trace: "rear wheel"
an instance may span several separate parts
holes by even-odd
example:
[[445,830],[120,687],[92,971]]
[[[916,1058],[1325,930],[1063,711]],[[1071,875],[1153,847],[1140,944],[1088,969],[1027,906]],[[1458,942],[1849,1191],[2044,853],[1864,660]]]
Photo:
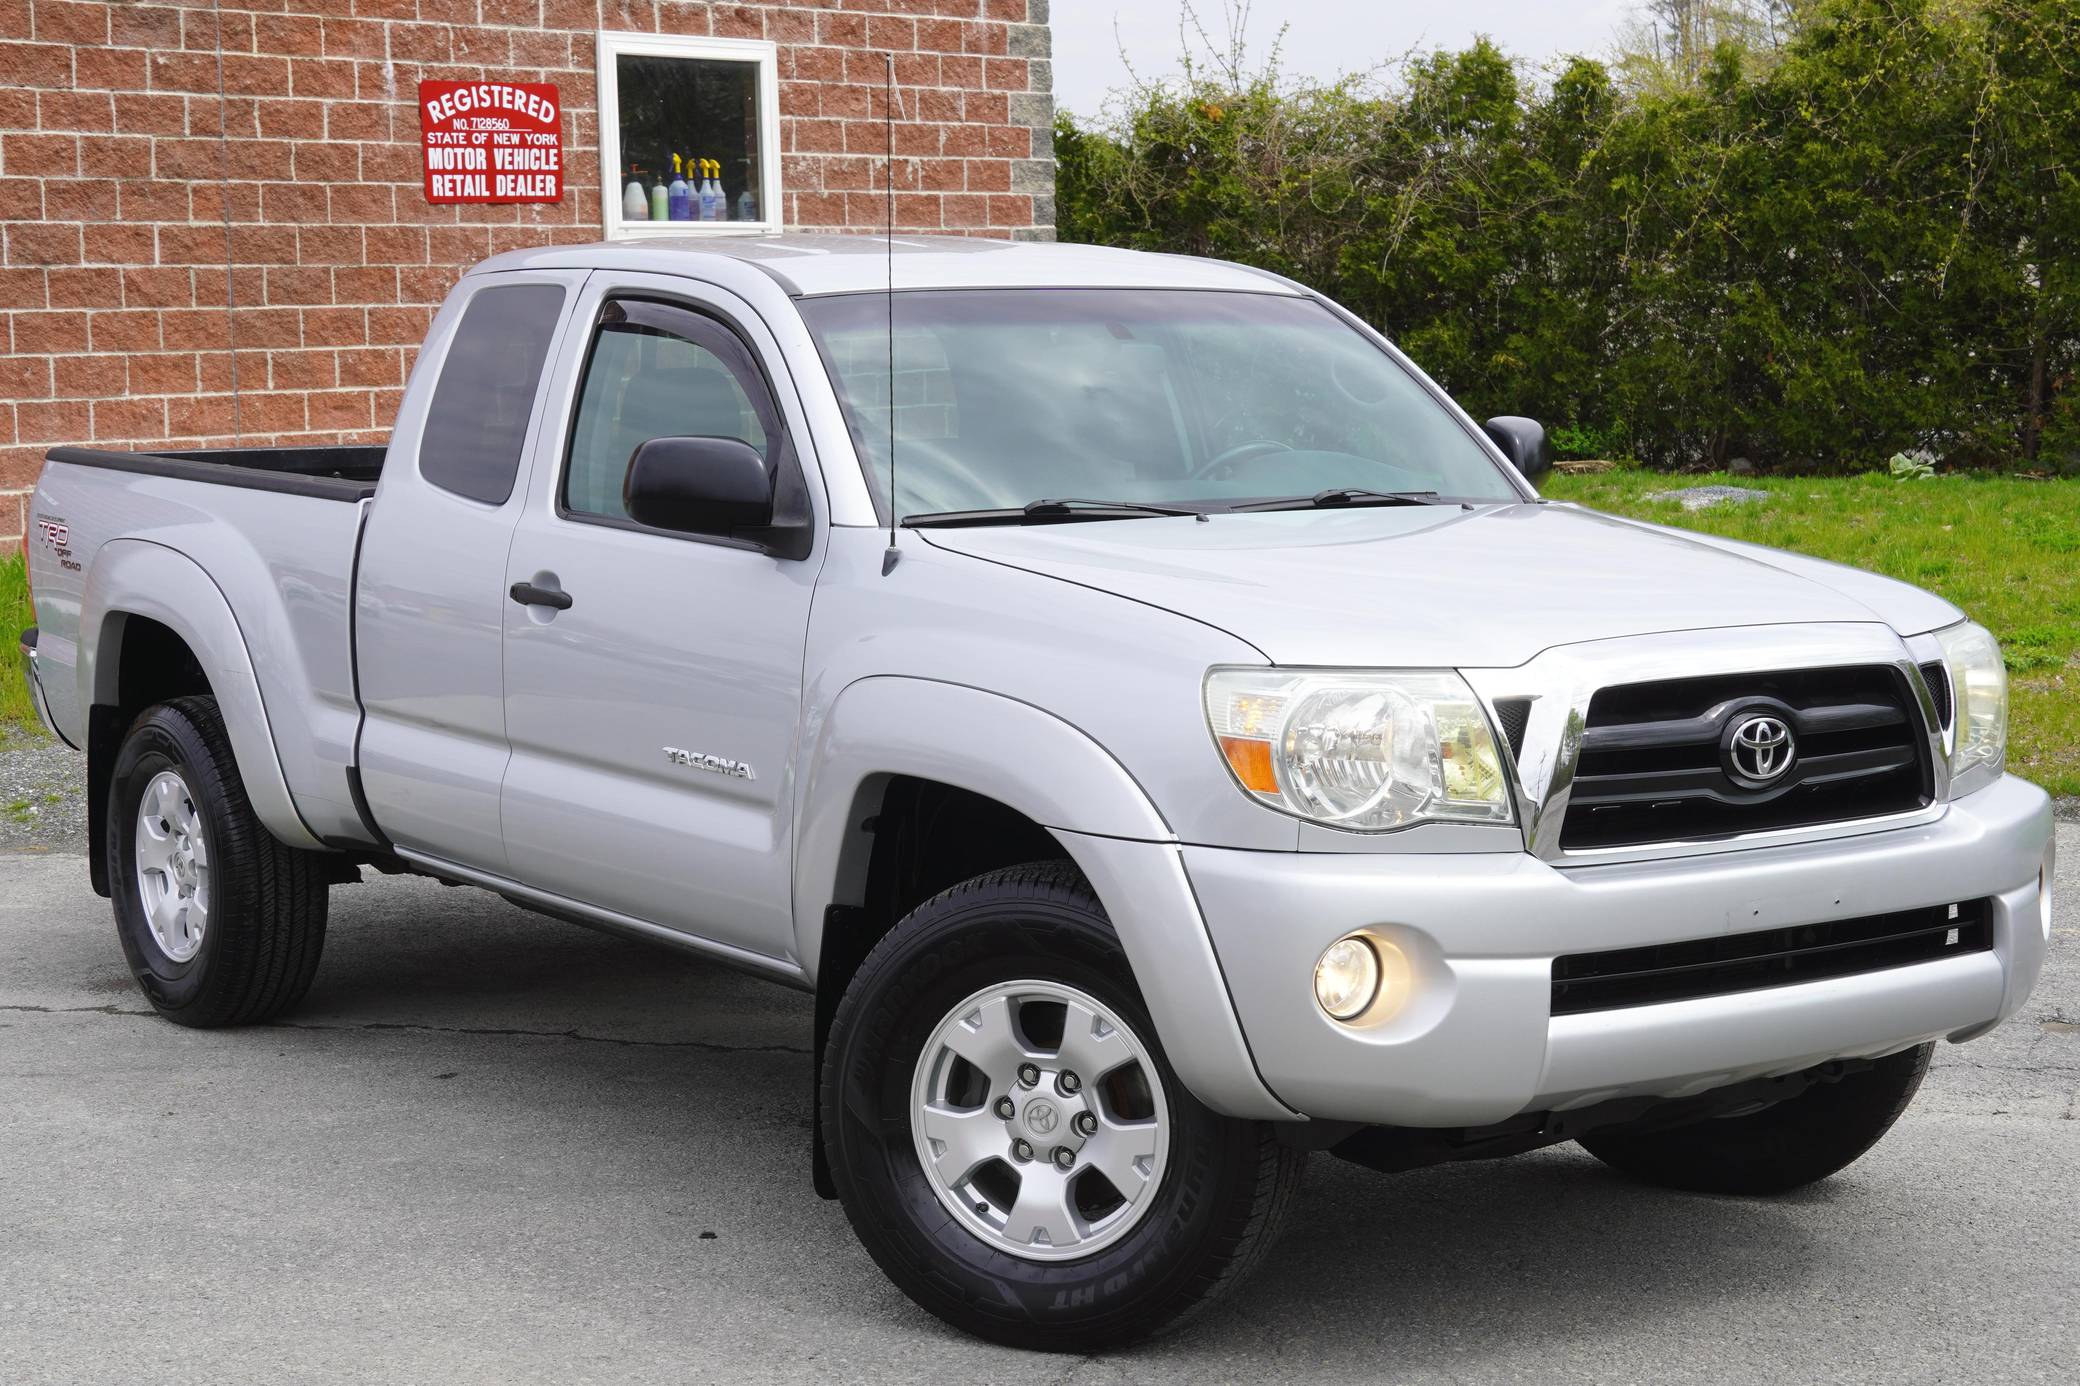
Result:
[[118,753],[111,780],[104,848],[119,938],[134,975],[154,1008],[168,1019],[192,1027],[213,1027],[267,1020],[291,1008],[307,991],[321,954],[327,917],[327,884],[311,854],[287,847],[270,834],[251,809],[213,697],[186,697],[153,707],[137,718]]
[[1664,1130],[1636,1131],[1619,1125],[1584,1135],[1578,1142],[1603,1162],[1641,1181],[1688,1191],[1727,1194],[1766,1195],[1786,1192],[1832,1175],[1862,1156],[1884,1135],[1905,1110],[1923,1081],[1934,1046],[1928,1043],[1878,1060],[1871,1066],[1830,1082],[1818,1082],[1793,1097],[1751,1113],[1710,1119]]
[[1129,1342],[1171,1326],[1240,1279],[1269,1245],[1293,1198],[1304,1157],[1276,1142],[1265,1125],[1221,1117],[1197,1103],[1169,1067],[1104,911],[1073,866],[1051,863],[992,872],[956,887],[916,910],[876,946],[845,993],[832,1026],[821,1086],[822,1115],[839,1196],[859,1237],[892,1280],[922,1306],[963,1330],[1020,1347],[1084,1351]]

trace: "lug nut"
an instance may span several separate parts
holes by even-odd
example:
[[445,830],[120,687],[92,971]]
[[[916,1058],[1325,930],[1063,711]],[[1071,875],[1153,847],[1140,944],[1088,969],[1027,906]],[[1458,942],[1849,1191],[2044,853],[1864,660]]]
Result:
[[1012,1145],[1012,1152],[1015,1159],[1022,1162],[1026,1162],[1032,1160],[1034,1152],[1030,1144],[1025,1139],[1015,1139]]
[[994,1111],[996,1116],[1004,1120],[1011,1120],[1015,1115],[1015,1103],[1007,1096],[998,1098],[994,1105]]
[[1075,1163],[1075,1153],[1066,1146],[1057,1146],[1053,1152],[1053,1163],[1062,1170],[1069,1170]]
[[1018,1071],[1018,1078],[1021,1084],[1028,1087],[1036,1086],[1040,1080],[1040,1070],[1036,1064],[1028,1062],[1020,1065]]
[[1080,1090],[1081,1082],[1077,1074],[1072,1071],[1065,1070],[1057,1077],[1057,1085],[1060,1091],[1066,1094],[1075,1094]]
[[1081,1112],[1075,1118],[1073,1124],[1074,1128],[1080,1135],[1088,1137],[1096,1133],[1099,1124],[1095,1115],[1089,1112]]

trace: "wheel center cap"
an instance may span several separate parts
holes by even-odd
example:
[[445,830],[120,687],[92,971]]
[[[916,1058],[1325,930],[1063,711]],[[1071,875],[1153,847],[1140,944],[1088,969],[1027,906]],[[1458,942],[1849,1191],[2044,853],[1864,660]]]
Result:
[[1062,1125],[1061,1111],[1050,1099],[1036,1098],[1026,1105],[1023,1112],[1023,1122],[1031,1133],[1042,1138],[1052,1136]]

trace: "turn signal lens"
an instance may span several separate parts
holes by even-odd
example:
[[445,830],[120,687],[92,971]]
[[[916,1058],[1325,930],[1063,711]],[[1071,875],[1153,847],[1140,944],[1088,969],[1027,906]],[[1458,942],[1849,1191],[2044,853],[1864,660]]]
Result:
[[1324,952],[1315,969],[1314,987],[1318,1003],[1327,1014],[1338,1021],[1350,1021],[1363,1014],[1378,996],[1381,978],[1380,960],[1372,944],[1361,936],[1351,935],[1337,941]]
[[1233,736],[1221,736],[1218,741],[1231,770],[1242,785],[1254,793],[1276,795],[1278,788],[1270,743]]

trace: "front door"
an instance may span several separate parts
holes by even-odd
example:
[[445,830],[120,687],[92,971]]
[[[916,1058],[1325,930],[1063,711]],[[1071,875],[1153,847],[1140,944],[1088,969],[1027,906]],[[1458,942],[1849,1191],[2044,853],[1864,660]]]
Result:
[[561,436],[545,439],[510,553],[504,651],[506,730],[512,751],[501,798],[508,869],[515,880],[599,908],[773,958],[791,957],[791,795],[805,637],[820,545],[809,561],[787,561],[745,544],[653,530],[629,518],[621,498],[631,452],[654,436],[737,437],[762,452],[770,470],[794,465],[792,428],[773,387],[778,353],[748,307],[691,280],[599,275],[588,282],[582,330],[568,336],[566,370],[583,366]]

